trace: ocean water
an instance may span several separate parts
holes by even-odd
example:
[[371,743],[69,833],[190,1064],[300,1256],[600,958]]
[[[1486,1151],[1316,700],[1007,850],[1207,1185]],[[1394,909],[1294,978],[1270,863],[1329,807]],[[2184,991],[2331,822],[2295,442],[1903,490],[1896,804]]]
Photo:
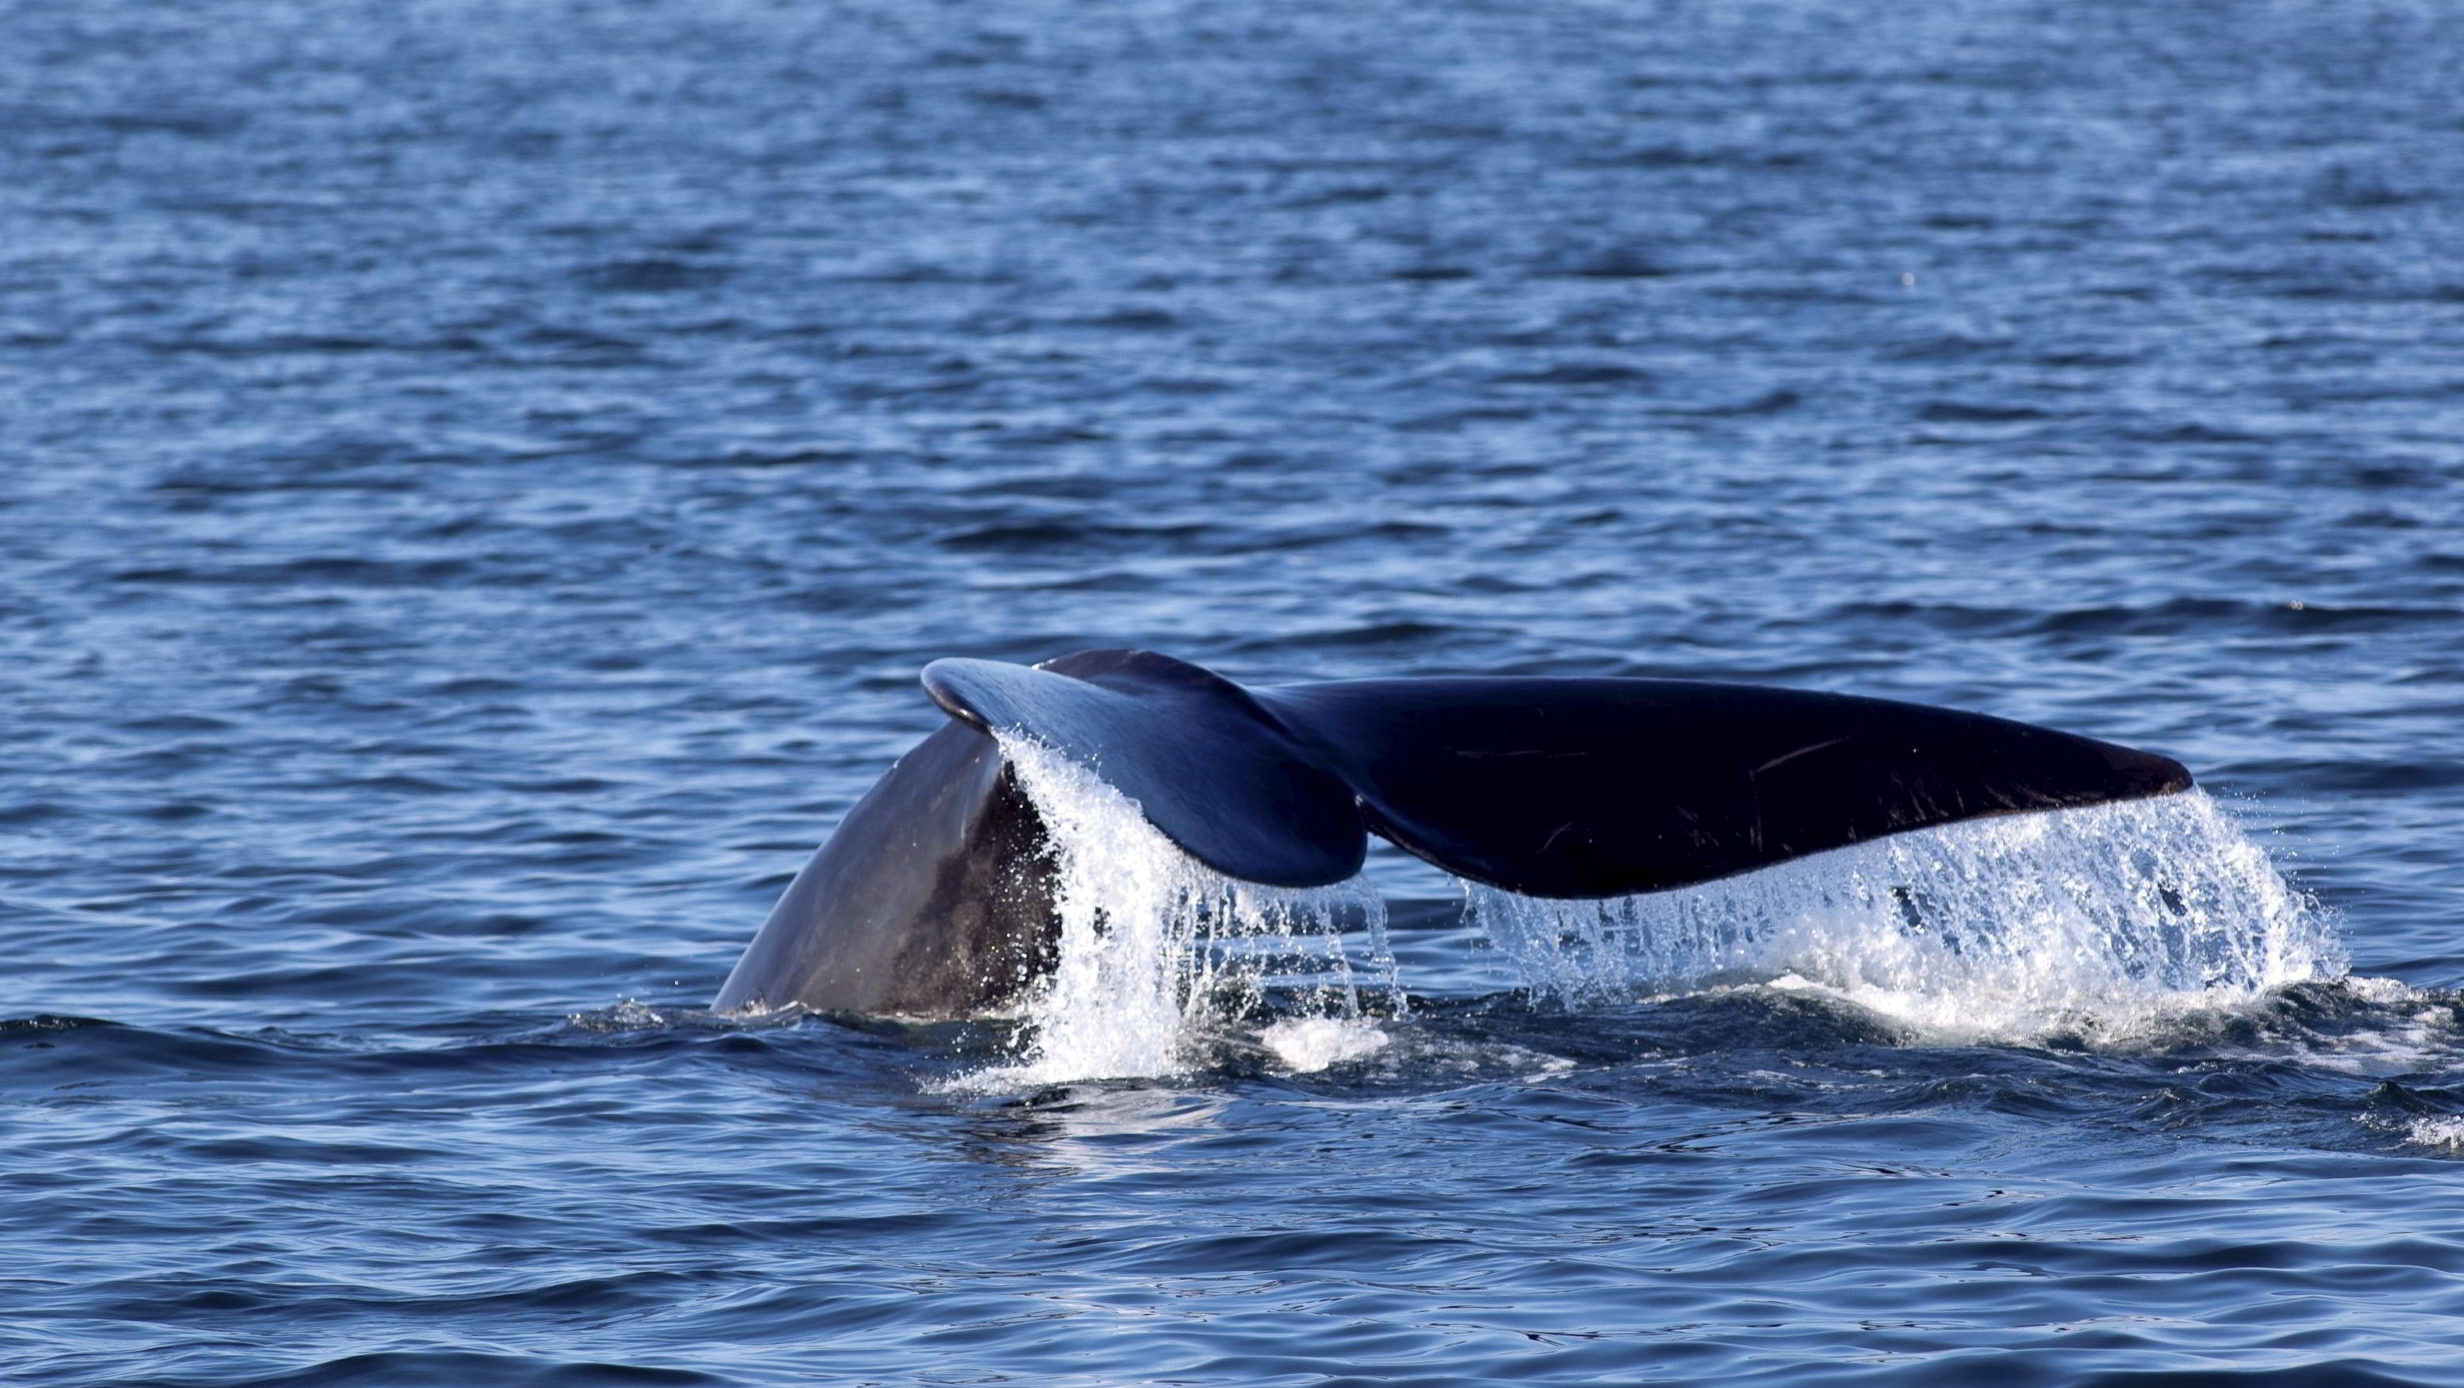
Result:
[[[2396,0],[1288,5],[787,0],[100,0],[0,8],[0,1192],[0,1380],[47,1385],[1147,1384],[2450,1384],[2464,1371],[2464,990],[2464,11]],[[2178,756],[2204,789],[2163,803],[1924,833],[1667,898],[1569,907],[1473,891],[1392,852],[1329,893],[1267,894],[1199,874],[1064,763],[1041,768],[1082,924],[1058,987],[1014,1016],[941,1024],[705,1010],[776,894],[872,778],[938,722],[914,675],[945,654],[1028,660],[1116,644],[1158,648],[1245,681],[1463,673],[1697,676],[1913,699],[2050,724]]]

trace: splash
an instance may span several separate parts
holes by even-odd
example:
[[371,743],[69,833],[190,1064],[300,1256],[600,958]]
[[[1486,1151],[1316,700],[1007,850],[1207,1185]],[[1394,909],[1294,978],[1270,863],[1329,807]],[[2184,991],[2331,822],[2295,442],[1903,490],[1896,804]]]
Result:
[[2062,1031],[2116,1038],[2191,1008],[2243,1005],[2274,987],[2341,974],[2346,961],[2332,929],[2210,797],[2195,791],[2158,799],[1968,822],[1904,834],[1682,891],[1593,901],[1542,900],[1466,884],[1470,910],[1536,993],[1570,1004],[1745,983],[1829,991],[1939,1040],[2024,1038]]
[[1368,1019],[1357,1017],[1315,1016],[1280,1020],[1265,1028],[1258,1039],[1262,1047],[1292,1073],[1314,1073],[1339,1063],[1362,1059],[1388,1047],[1390,1037]]
[[2404,1140],[2414,1145],[2441,1151],[2450,1154],[2464,1154],[2464,1118],[2441,1116],[2411,1119],[2404,1132]]
[[[1938,1042],[2022,1040],[2059,1033],[2120,1042],[2195,1010],[2243,1007],[2286,985],[2343,975],[2346,961],[2331,926],[2207,794],[2193,791],[2152,800],[1974,821],[1891,837],[1682,891],[1589,901],[1531,898],[1465,882],[1469,911],[1537,995],[1572,1007],[1741,985],[1829,992]],[[1021,735],[999,741],[1047,825],[1059,938],[1054,969],[1024,1004],[1016,1060],[960,1079],[956,1087],[988,1093],[1089,1078],[1155,1076],[1190,1071],[1223,1045],[1264,1053],[1281,1069],[1303,1073],[1375,1053],[1389,1041],[1379,1017],[1403,1012],[1381,899],[1364,877],[1316,890],[1278,889],[1228,878],[1199,864],[1145,821],[1138,806],[1092,771]],[[1365,925],[1365,948],[1346,939],[1350,923]]]
[[[1023,735],[1002,734],[999,744],[1047,825],[1060,933],[1055,969],[1026,1003],[1019,1061],[968,1077],[965,1087],[994,1090],[1096,1077],[1155,1076],[1187,1070],[1206,1039],[1245,1029],[1273,991],[1283,1037],[1306,1035],[1310,1040],[1293,1048],[1301,1063],[1329,1064],[1335,1053],[1369,1050],[1364,991],[1402,1003],[1386,938],[1384,901],[1359,878],[1317,890],[1278,889],[1225,877],[1199,864],[1146,822],[1137,804],[1084,768]],[[1343,926],[1353,919],[1365,924],[1366,953],[1348,947]],[[1313,1020],[1327,1025],[1314,1031],[1288,1029]]]

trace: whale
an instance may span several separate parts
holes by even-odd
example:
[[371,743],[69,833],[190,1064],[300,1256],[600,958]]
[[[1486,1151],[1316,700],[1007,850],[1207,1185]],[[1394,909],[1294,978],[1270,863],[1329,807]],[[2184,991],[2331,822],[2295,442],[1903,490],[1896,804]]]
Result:
[[789,884],[713,1001],[722,1013],[787,1008],[930,1019],[964,1018],[1015,1004],[1052,968],[1058,943],[1049,831],[1002,749],[1002,739],[1029,739],[1086,769],[1133,801],[1149,825],[1201,864],[1231,878],[1287,889],[1327,886],[1359,873],[1372,835],[1461,878],[1526,895],[1580,900],[1676,890],[1879,838],[1965,820],[2162,796],[2190,788],[2190,772],[2164,755],[1975,712],[1831,692],[1658,678],[1466,676],[1335,680],[1247,688],[1200,666],[1151,651],[1106,648],[1027,665],[972,658],[937,659],[922,669],[923,690],[947,717],[858,800]]

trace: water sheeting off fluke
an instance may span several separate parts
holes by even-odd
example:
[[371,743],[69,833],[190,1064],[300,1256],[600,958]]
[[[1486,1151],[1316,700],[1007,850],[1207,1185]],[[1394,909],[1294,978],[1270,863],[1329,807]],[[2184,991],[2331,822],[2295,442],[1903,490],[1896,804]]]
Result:
[[[2193,1008],[2245,1006],[2275,988],[2343,973],[2345,958],[2333,930],[2211,798],[2198,791],[2153,800],[1984,819],[1908,833],[1684,890],[1602,899],[1541,899],[1461,879],[1471,913],[1538,1000],[1577,1009],[1743,984],[1823,990],[1882,1015],[1927,1041],[2025,1040],[2057,1031],[2115,1039]],[[1025,999],[1017,1060],[967,1078],[962,1087],[992,1091],[1088,1078],[1169,1074],[1190,1068],[1204,1045],[1231,1040],[1282,1054],[1275,1038],[1304,1038],[1285,1066],[1307,1069],[1382,1045],[1381,1019],[1403,1012],[1379,895],[1362,878],[1314,890],[1266,887],[1229,878],[1196,861],[1148,823],[1137,803],[1073,760],[1024,736],[999,741],[1047,828],[1058,930],[1053,972]]]
[[1467,883],[1471,911],[1535,993],[1572,1005],[1736,984],[1774,984],[1827,989],[1937,1039],[2023,1037],[2063,1028],[2125,1034],[2137,1023],[2192,1007],[2243,1004],[2272,988],[2342,973],[2346,960],[2332,929],[2210,797],[2195,791],[2159,799],[1971,821],[1885,839],[1682,891],[1596,900],[1535,899]]
[[[1085,1078],[1165,1075],[1191,1067],[1193,1045],[1251,1027],[1268,992],[1275,994],[1277,1021],[1259,1040],[1268,1050],[1289,1051],[1287,1068],[1306,1068],[1374,1048],[1382,1041],[1370,1014],[1402,1005],[1385,939],[1385,904],[1360,878],[1322,888],[1277,888],[1231,879],[1194,860],[1148,823],[1137,803],[1063,755],[1025,737],[1004,735],[1000,745],[1048,828],[1058,935],[1053,971],[1025,1000],[1020,1054],[1015,1062],[969,1077],[964,1087],[996,1091]],[[1386,999],[1383,1010],[1370,1008],[1371,994]],[[1363,932],[1356,943],[1345,931],[1355,923]]]
[[927,666],[922,681],[933,700],[955,719],[988,732],[1016,734],[1095,771],[1122,796],[1137,803],[1143,818],[1189,855],[1228,877],[1277,887],[1314,887],[1347,880],[1361,868],[1367,837],[1349,787],[1307,758],[1249,692],[1203,668],[1149,651],[1082,651],[1032,667],[987,660],[944,659]]

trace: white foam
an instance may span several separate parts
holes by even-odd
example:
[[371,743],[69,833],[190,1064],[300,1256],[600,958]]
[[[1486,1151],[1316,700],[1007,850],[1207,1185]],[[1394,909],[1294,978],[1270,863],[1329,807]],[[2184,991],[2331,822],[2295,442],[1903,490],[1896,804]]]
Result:
[[[1210,1035],[1240,1029],[1273,988],[1286,1026],[1316,1020],[1364,1028],[1363,988],[1385,993],[1400,1007],[1381,898],[1359,879],[1307,891],[1273,888],[1228,878],[1199,864],[1146,822],[1137,805],[1093,772],[1023,736],[1003,734],[1000,745],[1047,825],[1060,937],[1054,970],[1025,1003],[1018,1061],[969,1077],[963,1087],[993,1091],[1086,1078],[1166,1075],[1190,1068],[1194,1044]],[[1296,1042],[1301,1059],[1333,1064],[1338,1051],[1363,1045],[1356,1032],[1337,1031]],[[1348,948],[1342,926],[1348,917],[1366,923],[1366,950]]]
[[2464,1118],[2448,1116],[2414,1118],[2407,1126],[2404,1140],[2412,1144],[2450,1152],[2464,1152]]
[[1333,1065],[1364,1058],[1383,1050],[1390,1043],[1387,1034],[1373,1021],[1358,1017],[1318,1016],[1280,1020],[1260,1032],[1259,1043],[1291,1073],[1315,1073]]
[[2242,1005],[2274,987],[2343,973],[2346,961],[2332,929],[2210,797],[2195,791],[2146,801],[1978,820],[1888,838],[1681,891],[1594,901],[1540,900],[1469,884],[1469,908],[1535,993],[1573,1004],[1747,983],[1828,991],[1913,1028],[1930,1040],[2011,1039],[2077,1029],[2112,1038],[2192,1008]]

